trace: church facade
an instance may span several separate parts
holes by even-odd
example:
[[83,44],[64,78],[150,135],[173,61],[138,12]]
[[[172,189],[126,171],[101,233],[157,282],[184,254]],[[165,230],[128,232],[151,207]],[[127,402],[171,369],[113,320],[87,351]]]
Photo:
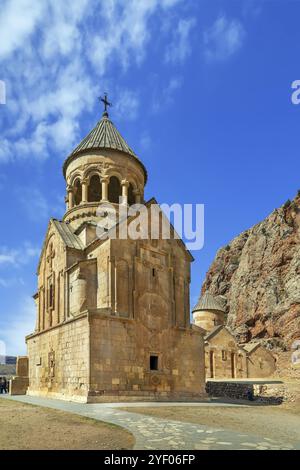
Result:
[[147,238],[131,240],[96,236],[99,219],[108,219],[108,212],[97,212],[100,203],[109,202],[119,213],[120,205],[130,206],[143,203],[149,212],[156,200],[144,201],[144,190],[147,180],[146,168],[118,132],[105,110],[101,120],[65,161],[63,169],[67,187],[66,212],[62,220],[50,220],[38,267],[38,289],[36,294],[37,318],[35,331],[26,338],[29,362],[29,383],[28,394],[86,402],[145,400],[163,400],[198,399],[205,394],[204,345],[204,330],[190,323],[190,311],[189,294],[191,256],[180,239]]

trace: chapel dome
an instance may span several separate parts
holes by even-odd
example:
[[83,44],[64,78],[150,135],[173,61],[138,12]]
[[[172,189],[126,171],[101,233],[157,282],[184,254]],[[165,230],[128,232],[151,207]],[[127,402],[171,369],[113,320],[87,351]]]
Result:
[[215,311],[219,311],[225,313],[225,311],[224,306],[223,306],[221,301],[217,297],[213,295],[208,292],[207,292],[202,296],[200,297],[196,305],[193,309],[193,312],[204,311],[208,311],[212,310]]

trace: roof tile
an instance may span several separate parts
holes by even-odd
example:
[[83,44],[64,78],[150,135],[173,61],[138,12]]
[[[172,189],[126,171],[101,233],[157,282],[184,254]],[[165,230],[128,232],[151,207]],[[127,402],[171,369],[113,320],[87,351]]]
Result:
[[201,296],[198,302],[195,307],[194,306],[193,312],[199,311],[212,310],[217,310],[225,313],[225,310],[220,300],[219,299],[208,292],[207,292],[202,296]]
[[94,128],[81,142],[73,151],[70,155],[74,155],[84,150],[95,149],[112,149],[121,151],[129,154],[132,156],[136,157],[135,153],[129,146],[125,140],[118,131],[108,117],[108,115],[104,113],[103,117],[101,119]]

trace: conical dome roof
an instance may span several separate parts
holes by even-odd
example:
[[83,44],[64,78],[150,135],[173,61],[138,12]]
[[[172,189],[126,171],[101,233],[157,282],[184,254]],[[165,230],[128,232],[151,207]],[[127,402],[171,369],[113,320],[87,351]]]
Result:
[[73,151],[66,160],[63,169],[65,175],[67,166],[74,157],[82,153],[92,150],[98,150],[103,149],[120,151],[138,160],[142,166],[147,180],[147,173],[144,166],[119,132],[109,118],[108,113],[104,112],[101,119],[92,130],[80,143]]
[[200,297],[198,302],[195,307],[194,306],[193,312],[199,311],[216,310],[225,313],[225,310],[220,300],[213,295],[208,292],[207,292],[202,296]]

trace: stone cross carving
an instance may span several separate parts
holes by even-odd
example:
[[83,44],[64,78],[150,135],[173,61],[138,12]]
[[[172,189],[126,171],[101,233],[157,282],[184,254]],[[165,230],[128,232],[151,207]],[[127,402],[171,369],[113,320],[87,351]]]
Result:
[[50,251],[48,256],[47,257],[47,261],[49,265],[50,269],[51,272],[52,270],[52,263],[55,256],[55,250],[53,250],[53,246],[51,243],[50,247]]

